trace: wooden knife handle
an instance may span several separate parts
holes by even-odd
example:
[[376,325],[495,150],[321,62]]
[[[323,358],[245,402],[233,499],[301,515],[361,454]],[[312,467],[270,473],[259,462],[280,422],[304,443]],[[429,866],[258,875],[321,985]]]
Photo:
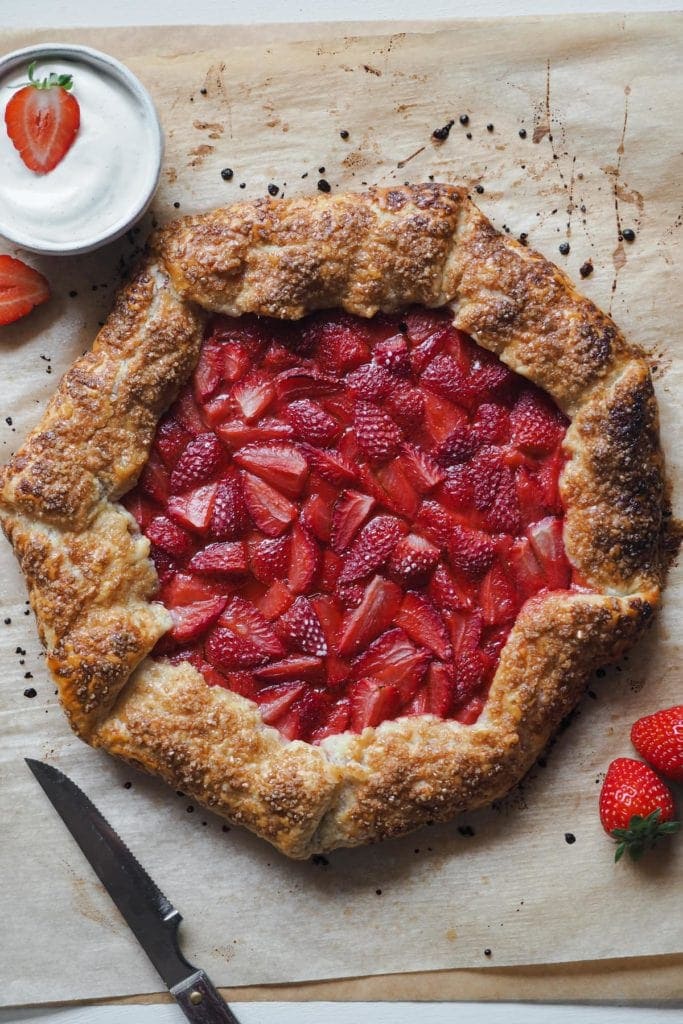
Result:
[[199,970],[177,985],[170,990],[183,1011],[187,1019],[194,1024],[240,1024],[203,970]]

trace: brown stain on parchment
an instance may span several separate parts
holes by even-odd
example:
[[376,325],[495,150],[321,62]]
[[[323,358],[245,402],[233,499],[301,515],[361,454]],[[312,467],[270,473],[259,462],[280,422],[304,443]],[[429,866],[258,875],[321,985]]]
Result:
[[[69,873],[72,888],[73,904],[74,909],[82,916],[100,926],[105,927],[112,931],[117,930],[111,917],[99,909],[93,900],[90,892],[92,884],[81,878],[67,862],[63,861]],[[104,893],[104,888],[100,883],[96,883],[98,888]]]
[[628,261],[622,233],[623,227],[620,203],[634,204],[636,208],[636,224],[638,224],[644,208],[644,199],[641,193],[634,189],[629,189],[621,180],[622,167],[628,123],[628,107],[631,90],[630,84],[624,87],[624,113],[620,138],[617,148],[617,160],[616,165],[607,165],[600,169],[612,180],[612,188],[614,203],[617,243],[612,253],[614,272],[611,288],[610,300],[608,312],[611,314],[614,298],[617,290],[619,274]]
[[195,168],[201,166],[207,156],[215,150],[214,146],[207,144],[201,144],[188,152],[188,155],[193,158],[188,162],[188,166]]
[[208,138],[215,140],[220,139],[225,129],[221,123],[217,122],[211,122],[196,120],[193,123],[193,127],[198,130],[208,132]]

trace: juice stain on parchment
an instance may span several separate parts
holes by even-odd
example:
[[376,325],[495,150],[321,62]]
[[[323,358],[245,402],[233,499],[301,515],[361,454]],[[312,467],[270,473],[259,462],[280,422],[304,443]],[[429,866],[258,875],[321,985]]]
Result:
[[73,894],[73,905],[79,914],[94,923],[116,933],[119,931],[115,922],[115,915],[106,913],[99,908],[94,901],[91,894],[93,885],[103,893],[107,890],[99,883],[93,883],[81,878],[69,863],[62,860],[69,873]]

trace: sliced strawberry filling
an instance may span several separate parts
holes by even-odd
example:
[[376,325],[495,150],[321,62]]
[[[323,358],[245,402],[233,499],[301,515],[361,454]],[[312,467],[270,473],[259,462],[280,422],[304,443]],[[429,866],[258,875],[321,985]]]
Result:
[[569,588],[575,580],[562,543],[563,511],[557,486],[564,459],[561,448],[568,422],[547,396],[451,326],[448,311],[415,308],[399,316],[365,320],[337,312],[317,314],[294,324],[250,317],[215,317],[209,324],[194,377],[159,424],[148,463],[125,503],[149,539],[160,580],[159,598],[170,609],[173,626],[156,648],[155,656],[193,663],[210,686],[224,686],[258,703],[263,719],[289,738],[315,742],[346,730],[357,731],[400,716],[430,714],[472,724],[480,714],[505,641],[523,603],[540,592]]

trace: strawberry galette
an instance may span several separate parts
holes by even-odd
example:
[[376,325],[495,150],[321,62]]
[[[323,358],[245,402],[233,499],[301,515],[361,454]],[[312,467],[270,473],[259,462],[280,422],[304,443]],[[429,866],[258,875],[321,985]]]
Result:
[[292,857],[393,836],[499,798],[520,779],[580,695],[588,673],[634,642],[659,600],[666,507],[655,401],[645,360],[555,266],[494,230],[460,188],[431,185],[311,199],[258,201],[175,222],[154,235],[147,256],[88,353],[69,370],[38,427],[3,473],[3,525],[17,552],[66,713],[79,736],[150,770],[225,816],[254,830]]

